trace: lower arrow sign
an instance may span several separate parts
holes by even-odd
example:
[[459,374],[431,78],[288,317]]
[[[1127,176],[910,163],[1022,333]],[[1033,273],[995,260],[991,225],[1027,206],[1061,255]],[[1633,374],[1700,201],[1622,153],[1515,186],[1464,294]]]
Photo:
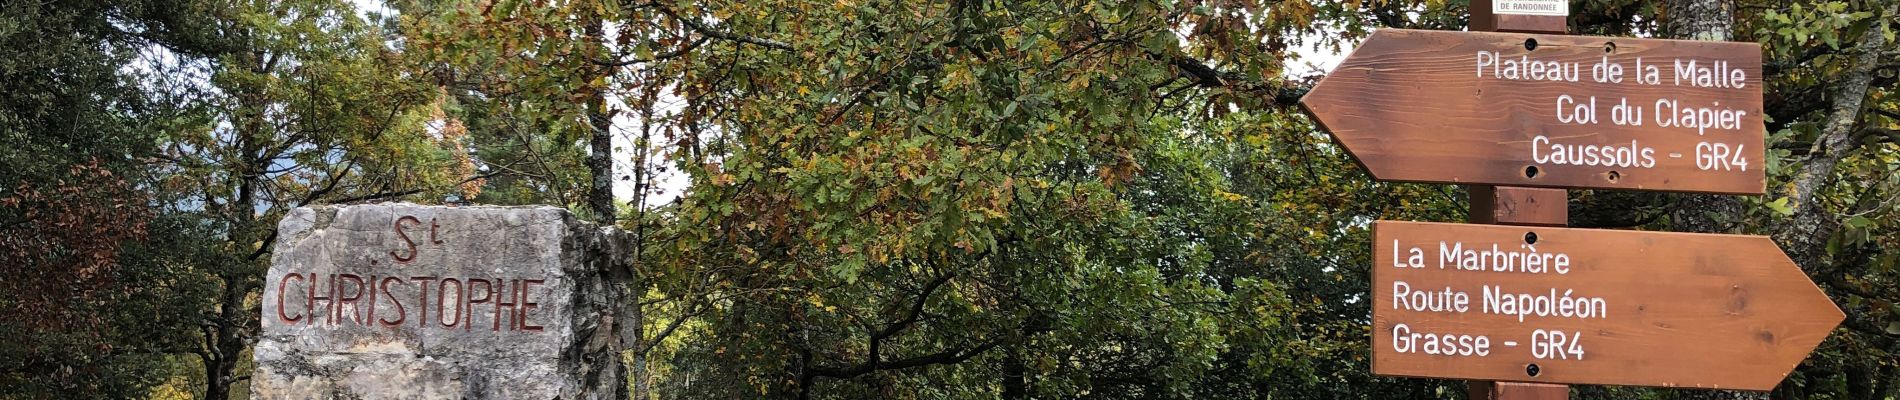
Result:
[[1771,390],[1844,319],[1844,315],[1768,237],[1726,235],[1379,221],[1374,226],[1373,305],[1373,371],[1380,375],[1484,380],[1762,390]]

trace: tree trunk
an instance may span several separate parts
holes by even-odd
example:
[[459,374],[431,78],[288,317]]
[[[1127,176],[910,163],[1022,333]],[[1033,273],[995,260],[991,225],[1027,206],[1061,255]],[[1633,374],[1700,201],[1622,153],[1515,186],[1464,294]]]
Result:
[[631,345],[633,349],[631,371],[632,387],[632,399],[637,400],[646,400],[650,398],[651,387],[650,382],[651,378],[648,365],[650,347],[654,346],[643,339],[645,326],[644,311],[641,307],[641,299],[636,295],[623,301],[632,305],[626,308],[631,309],[630,328],[633,333],[633,341]]
[[1027,399],[1026,375],[1027,369],[1023,355],[1025,343],[1009,344],[1003,367],[1003,388],[1000,398],[1007,399]]
[[[1743,204],[1739,196],[1708,194],[1675,194],[1669,217],[1671,231],[1707,233],[1735,233],[1743,216]],[[1733,17],[1731,7],[1726,0],[1670,0],[1666,4],[1665,34],[1667,38],[1712,41],[1729,41],[1733,39]],[[1767,392],[1692,390],[1684,393],[1684,399],[1768,399]]]
[[1725,0],[1671,0],[1666,3],[1665,35],[1674,39],[1713,41],[1733,41],[1733,19],[1731,5]]
[[238,381],[235,372],[238,360],[249,343],[241,333],[249,325],[246,321],[256,319],[255,315],[247,312],[242,303],[249,291],[248,284],[249,280],[240,273],[228,273],[225,279],[225,287],[216,320],[215,338],[210,345],[215,356],[207,366],[207,382],[206,399],[230,399],[232,385]]
[[[1733,19],[1731,7],[1726,0],[1670,0],[1666,5],[1665,33],[1668,38],[1711,41],[1729,41],[1733,39]],[[1694,194],[1672,195],[1674,203],[1669,214],[1671,230],[1682,232],[1715,233],[1735,233],[1743,214],[1743,203],[1739,197],[1728,195]]]
[[[635,181],[633,199],[635,217],[633,253],[630,258],[632,268],[630,276],[636,281],[630,286],[640,291],[625,298],[631,310],[630,320],[633,337],[632,348],[636,350],[632,356],[631,376],[634,400],[648,400],[651,395],[651,375],[648,365],[651,348],[666,338],[656,337],[649,340],[645,337],[646,315],[642,307],[646,284],[639,268],[644,266],[640,257],[644,249],[646,199],[648,188],[648,167],[653,113],[651,93],[640,101],[641,135],[634,144],[635,150],[633,172]],[[684,312],[679,318],[686,318]]]
[[[245,88],[236,93],[239,109],[231,115],[237,128],[233,133],[239,157],[228,166],[236,196],[226,202],[223,212],[227,223],[226,240],[238,261],[235,266],[212,266],[222,283],[218,307],[203,323],[204,345],[203,356],[206,380],[205,398],[222,400],[230,397],[232,384],[239,380],[235,374],[238,359],[249,345],[247,331],[255,326],[258,317],[243,306],[249,292],[251,282],[263,273],[251,266],[263,252],[257,247],[270,244],[257,242],[258,185],[271,159],[261,155],[270,137],[265,111],[270,105],[259,88]],[[237,58],[249,72],[261,75],[270,73],[273,68],[264,51],[250,51]]]
[[[590,132],[590,153],[586,160],[591,177],[587,198],[588,207],[597,222],[603,225],[615,224],[616,214],[612,183],[613,173],[611,123],[612,113],[607,102],[605,87],[591,87],[585,114]],[[603,19],[596,15],[589,15],[584,30],[584,40],[589,41],[588,46],[598,52],[605,44]],[[610,74],[613,69],[606,67],[598,67],[602,75]],[[599,59],[601,54],[594,54]]]
[[[1822,208],[1819,193],[1831,183],[1836,165],[1858,144],[1853,139],[1853,132],[1860,118],[1863,104],[1867,96],[1885,39],[1881,29],[1868,29],[1859,40],[1855,64],[1835,77],[1836,85],[1830,88],[1829,98],[1834,100],[1820,137],[1816,139],[1806,158],[1794,163],[1799,169],[1793,181],[1793,188],[1787,194],[1794,212],[1790,223],[1780,225],[1774,235],[1776,239],[1796,262],[1806,268],[1817,268],[1825,255],[1823,246],[1838,226],[1832,214]],[[1889,14],[1897,13],[1890,8]]]
[[[1820,134],[1804,159],[1791,163],[1798,168],[1787,196],[1794,213],[1786,223],[1779,224],[1773,236],[1794,261],[1812,274],[1839,276],[1833,261],[1825,246],[1840,228],[1839,216],[1822,205],[1825,191],[1832,184],[1838,164],[1859,145],[1854,132],[1862,117],[1863,107],[1880,61],[1885,39],[1883,30],[1876,26],[1861,35],[1855,47],[1853,64],[1832,77],[1834,84],[1829,88],[1827,97],[1832,103]],[[1847,387],[1850,397],[1865,399],[1883,399],[1867,380],[1881,380],[1890,378],[1869,376],[1879,365],[1870,361],[1849,358],[1841,366],[1848,379]],[[1900,4],[1890,4],[1885,13],[1890,15],[1900,14]],[[1845,309],[1849,313],[1846,323],[1851,324],[1857,319],[1853,309]]]

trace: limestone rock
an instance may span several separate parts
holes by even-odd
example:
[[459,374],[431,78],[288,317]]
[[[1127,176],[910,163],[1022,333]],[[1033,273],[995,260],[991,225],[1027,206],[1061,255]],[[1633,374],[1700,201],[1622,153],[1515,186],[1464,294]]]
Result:
[[554,207],[449,207],[390,203],[366,205],[305,207],[294,210],[281,221],[261,302],[262,332],[254,349],[253,399],[401,398],[406,399],[565,399],[612,398],[622,380],[612,367],[620,358],[610,350],[612,301],[606,276],[625,258],[612,250],[625,247],[609,241],[626,239],[609,228],[598,228]]

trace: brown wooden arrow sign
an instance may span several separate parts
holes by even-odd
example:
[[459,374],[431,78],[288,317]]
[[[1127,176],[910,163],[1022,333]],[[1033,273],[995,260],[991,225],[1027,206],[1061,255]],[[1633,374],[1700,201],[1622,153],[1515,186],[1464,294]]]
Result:
[[1307,111],[1377,179],[1397,181],[1755,194],[1764,193],[1764,135],[1760,49],[1758,44],[1535,34],[1384,29],[1374,33],[1300,101]]
[[1379,221],[1374,226],[1373,305],[1373,372],[1380,375],[1529,382],[1771,390],[1843,320],[1844,315],[1768,237],[1755,236]]

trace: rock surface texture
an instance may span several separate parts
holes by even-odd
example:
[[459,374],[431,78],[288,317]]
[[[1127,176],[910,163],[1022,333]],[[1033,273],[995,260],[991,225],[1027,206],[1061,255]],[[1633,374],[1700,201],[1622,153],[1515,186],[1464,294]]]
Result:
[[622,380],[612,367],[620,359],[611,349],[611,297],[606,276],[623,258],[607,250],[625,235],[578,220],[564,210],[550,207],[447,207],[391,203],[298,208],[280,221],[278,237],[261,299],[262,334],[255,347],[252,397],[258,399],[573,399],[612,398]]

